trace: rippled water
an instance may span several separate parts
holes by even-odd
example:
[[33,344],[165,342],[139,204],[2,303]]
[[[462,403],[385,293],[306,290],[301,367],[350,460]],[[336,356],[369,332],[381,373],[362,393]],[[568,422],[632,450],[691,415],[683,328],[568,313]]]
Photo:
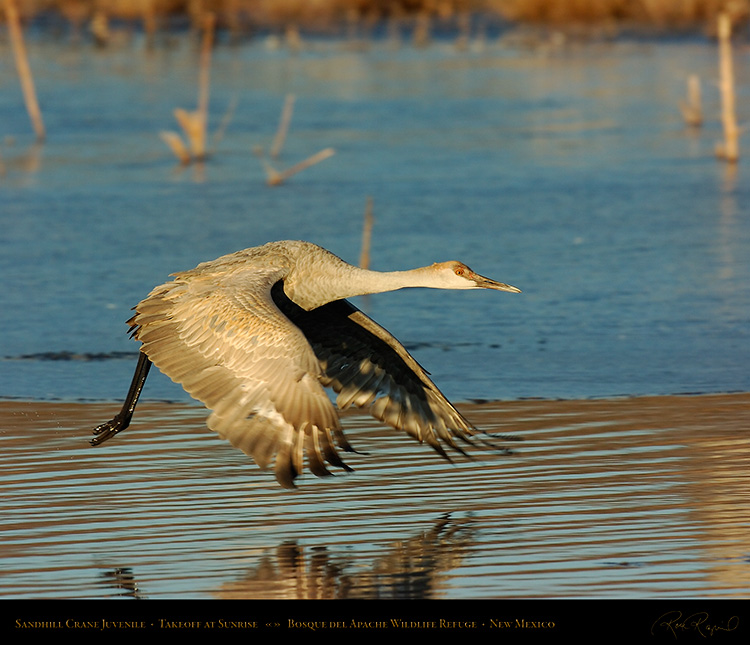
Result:
[[353,414],[344,418],[349,438],[365,454],[348,458],[356,473],[322,480],[306,476],[297,492],[280,489],[272,477],[204,428],[205,412],[178,404],[147,404],[129,430],[99,449],[87,446],[88,429],[111,415],[113,406],[7,402],[0,405],[2,419],[0,485],[3,513],[3,574],[0,579],[1,597],[56,598],[377,598],[746,597],[750,591],[750,436],[750,395],[717,395],[696,397],[653,397],[604,401],[531,401],[469,406],[462,411],[488,432],[521,434],[513,455],[486,455],[478,461],[447,464],[429,450]]
[[[139,41],[98,52],[85,45],[31,39],[30,52],[49,138],[42,147],[33,146],[12,66],[0,65],[0,229],[2,355],[0,362],[2,553],[1,596],[27,598],[298,598],[390,598],[747,596],[750,592],[748,479],[750,247],[747,165],[727,168],[712,156],[718,130],[715,47],[705,42],[627,43],[521,49],[490,41],[461,52],[445,41],[423,50],[379,44],[355,51],[342,42],[315,42],[296,55],[258,41],[216,49],[212,69],[211,132],[233,105],[225,135],[204,167],[177,168],[157,132],[175,127],[172,109],[196,105],[195,49],[183,38],[149,52]],[[356,474],[329,481],[308,480],[291,495],[205,429],[205,413],[167,379],[152,371],[136,425],[98,450],[88,447],[90,429],[113,415],[130,382],[136,348],[124,332],[131,307],[168,274],[240,248],[284,238],[308,238],[357,263],[366,198],[374,202],[373,269],[397,269],[458,257],[480,272],[523,288],[522,294],[410,291],[370,297],[358,304],[405,342],[451,400],[505,402],[463,407],[478,427],[523,435],[515,455],[453,466],[358,415],[345,418],[354,445],[370,454],[355,459]],[[279,187],[269,188],[254,146],[271,144],[285,95],[297,96],[292,127],[278,166],[286,167],[327,146],[337,154]],[[703,77],[707,123],[699,132],[685,129],[678,108],[691,72]],[[738,64],[740,96],[747,94],[747,70]]]

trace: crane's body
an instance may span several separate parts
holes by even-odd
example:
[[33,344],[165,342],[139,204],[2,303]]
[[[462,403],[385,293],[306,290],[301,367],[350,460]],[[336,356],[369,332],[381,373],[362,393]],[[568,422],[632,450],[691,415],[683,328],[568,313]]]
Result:
[[378,272],[354,267],[319,246],[302,241],[283,241],[243,250],[173,275],[174,279],[153,289],[135,308],[136,313],[129,321],[134,337],[142,343],[135,375],[123,408],[115,418],[95,429],[95,446],[128,427],[151,363],[212,410],[206,424],[265,469],[273,462],[277,482],[291,489],[302,470],[305,454],[310,471],[319,476],[330,475],[326,463],[350,471],[335,449],[353,450],[344,437],[336,410],[323,387],[333,387],[341,410],[353,405],[368,409],[374,417],[425,442],[447,458],[443,444],[463,452],[455,439],[467,441],[476,431],[440,392],[423,369],[393,336],[346,300],[350,297],[411,287],[454,289],[488,288],[518,293],[517,288],[479,276],[461,262],[446,262],[408,271]]

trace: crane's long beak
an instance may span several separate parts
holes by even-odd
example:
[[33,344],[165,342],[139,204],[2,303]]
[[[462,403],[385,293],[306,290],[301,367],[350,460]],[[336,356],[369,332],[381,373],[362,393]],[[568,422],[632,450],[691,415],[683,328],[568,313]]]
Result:
[[521,293],[521,290],[513,286],[493,280],[475,273],[473,273],[471,277],[477,288],[482,288],[491,289],[515,293]]

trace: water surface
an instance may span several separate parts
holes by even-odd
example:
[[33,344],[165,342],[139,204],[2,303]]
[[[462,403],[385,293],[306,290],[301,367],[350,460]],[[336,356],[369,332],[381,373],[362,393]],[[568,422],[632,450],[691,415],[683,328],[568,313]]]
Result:
[[748,495],[750,399],[749,395],[709,395],[697,397],[659,397],[598,401],[522,401],[461,407],[466,416],[488,432],[521,435],[525,441],[508,444],[515,454],[475,453],[479,460],[448,464],[426,447],[399,436],[359,415],[346,415],[344,423],[354,448],[367,454],[347,457],[355,473],[327,479],[305,476],[296,492],[280,489],[273,478],[204,428],[205,412],[179,404],[146,404],[129,430],[99,448],[88,447],[86,430],[112,415],[111,405],[2,402],[2,442],[3,574],[0,578],[0,597],[31,598],[379,598],[383,599],[556,598],[743,598],[750,594],[750,499]]
[[[367,197],[375,204],[371,267],[387,271],[458,257],[481,273],[519,286],[524,294],[408,291],[371,297],[367,311],[413,349],[451,399],[568,398],[749,391],[750,233],[747,216],[747,166],[725,167],[712,151],[719,135],[715,48],[707,42],[590,45],[552,50],[517,50],[492,41],[460,53],[450,41],[421,50],[375,42],[369,50],[351,50],[341,41],[315,42],[298,54],[268,48],[262,40],[216,50],[212,70],[210,129],[215,134],[229,109],[231,117],[210,161],[202,167],[179,168],[157,133],[177,128],[172,109],[195,107],[197,94],[196,53],[188,37],[150,51],[140,43],[100,51],[67,43],[32,42],[31,57],[49,135],[45,146],[34,149],[12,66],[0,67],[0,123],[9,142],[2,146],[4,169],[0,199],[3,340],[0,391],[6,398],[119,399],[132,367],[130,361],[53,364],[42,359],[69,354],[115,356],[136,352],[124,325],[131,307],[171,273],[236,250],[278,239],[307,239],[357,263]],[[290,132],[276,167],[285,168],[323,148],[334,147],[336,155],[275,188],[268,187],[255,147],[269,148],[286,94],[297,96]],[[690,132],[679,111],[688,72],[704,77],[705,128]],[[158,399],[180,397],[178,390],[154,377],[148,395]],[[738,93],[746,92],[745,67],[738,63]]]
[[[137,39],[109,50],[33,37],[28,44],[49,138],[43,146],[33,146],[10,56],[0,56],[0,246],[2,350],[0,354],[2,557],[1,596],[19,598],[375,598],[746,597],[750,591],[748,479],[750,247],[747,164],[727,168],[712,155],[719,130],[715,47],[702,41],[517,48],[492,40],[459,51],[447,40],[422,50],[377,43],[355,50],[340,41],[315,41],[297,54],[256,41],[216,48],[211,72],[211,132],[229,111],[227,128],[206,165],[179,168],[157,133],[177,127],[171,110],[196,105],[196,50],[186,36],[150,51]],[[524,436],[514,455],[452,465],[361,415],[346,416],[351,440],[369,455],[355,458],[356,474],[324,482],[307,477],[301,490],[289,494],[205,429],[205,412],[159,372],[151,373],[135,426],[98,450],[87,446],[91,428],[112,416],[130,381],[137,348],[125,333],[131,307],[170,273],[245,247],[288,238],[315,241],[356,264],[367,197],[374,202],[373,269],[401,269],[456,257],[488,276],[519,286],[523,294],[413,290],[364,298],[357,303],[402,340],[445,392],[480,428]],[[254,147],[271,145],[285,95],[296,95],[294,118],[278,167],[287,167],[327,146],[337,154],[278,187],[269,187]],[[704,78],[705,127],[691,132],[678,112],[689,72]],[[738,63],[738,93],[747,95],[747,67]]]

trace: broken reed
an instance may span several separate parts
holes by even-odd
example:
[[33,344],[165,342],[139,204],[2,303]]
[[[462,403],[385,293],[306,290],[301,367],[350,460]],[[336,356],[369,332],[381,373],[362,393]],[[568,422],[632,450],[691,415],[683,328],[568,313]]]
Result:
[[193,161],[201,161],[205,159],[207,154],[206,139],[210,85],[210,69],[215,27],[215,17],[213,13],[208,13],[204,15],[203,26],[203,33],[199,65],[199,82],[198,105],[197,110],[191,112],[181,108],[176,108],[173,113],[185,136],[187,145],[177,133],[169,131],[159,133],[161,137],[170,148],[181,163],[185,166]]
[[285,99],[283,110],[278,129],[270,150],[270,155],[273,159],[278,157],[284,144],[292,117],[295,99],[294,94],[288,94]]
[[276,171],[264,158],[262,161],[266,171],[267,177],[267,184],[270,186],[278,186],[285,182],[287,179],[311,166],[316,164],[334,155],[336,151],[332,148],[326,148],[289,168],[281,171]]
[[[266,181],[269,186],[279,186],[292,176],[334,155],[336,151],[332,148],[326,148],[320,151],[287,169],[280,171],[273,167],[265,157],[265,153],[263,147],[259,145],[254,147],[254,152],[259,158],[266,173]],[[278,127],[269,154],[273,158],[278,157],[284,144],[292,117],[295,100],[294,94],[286,94]]]

